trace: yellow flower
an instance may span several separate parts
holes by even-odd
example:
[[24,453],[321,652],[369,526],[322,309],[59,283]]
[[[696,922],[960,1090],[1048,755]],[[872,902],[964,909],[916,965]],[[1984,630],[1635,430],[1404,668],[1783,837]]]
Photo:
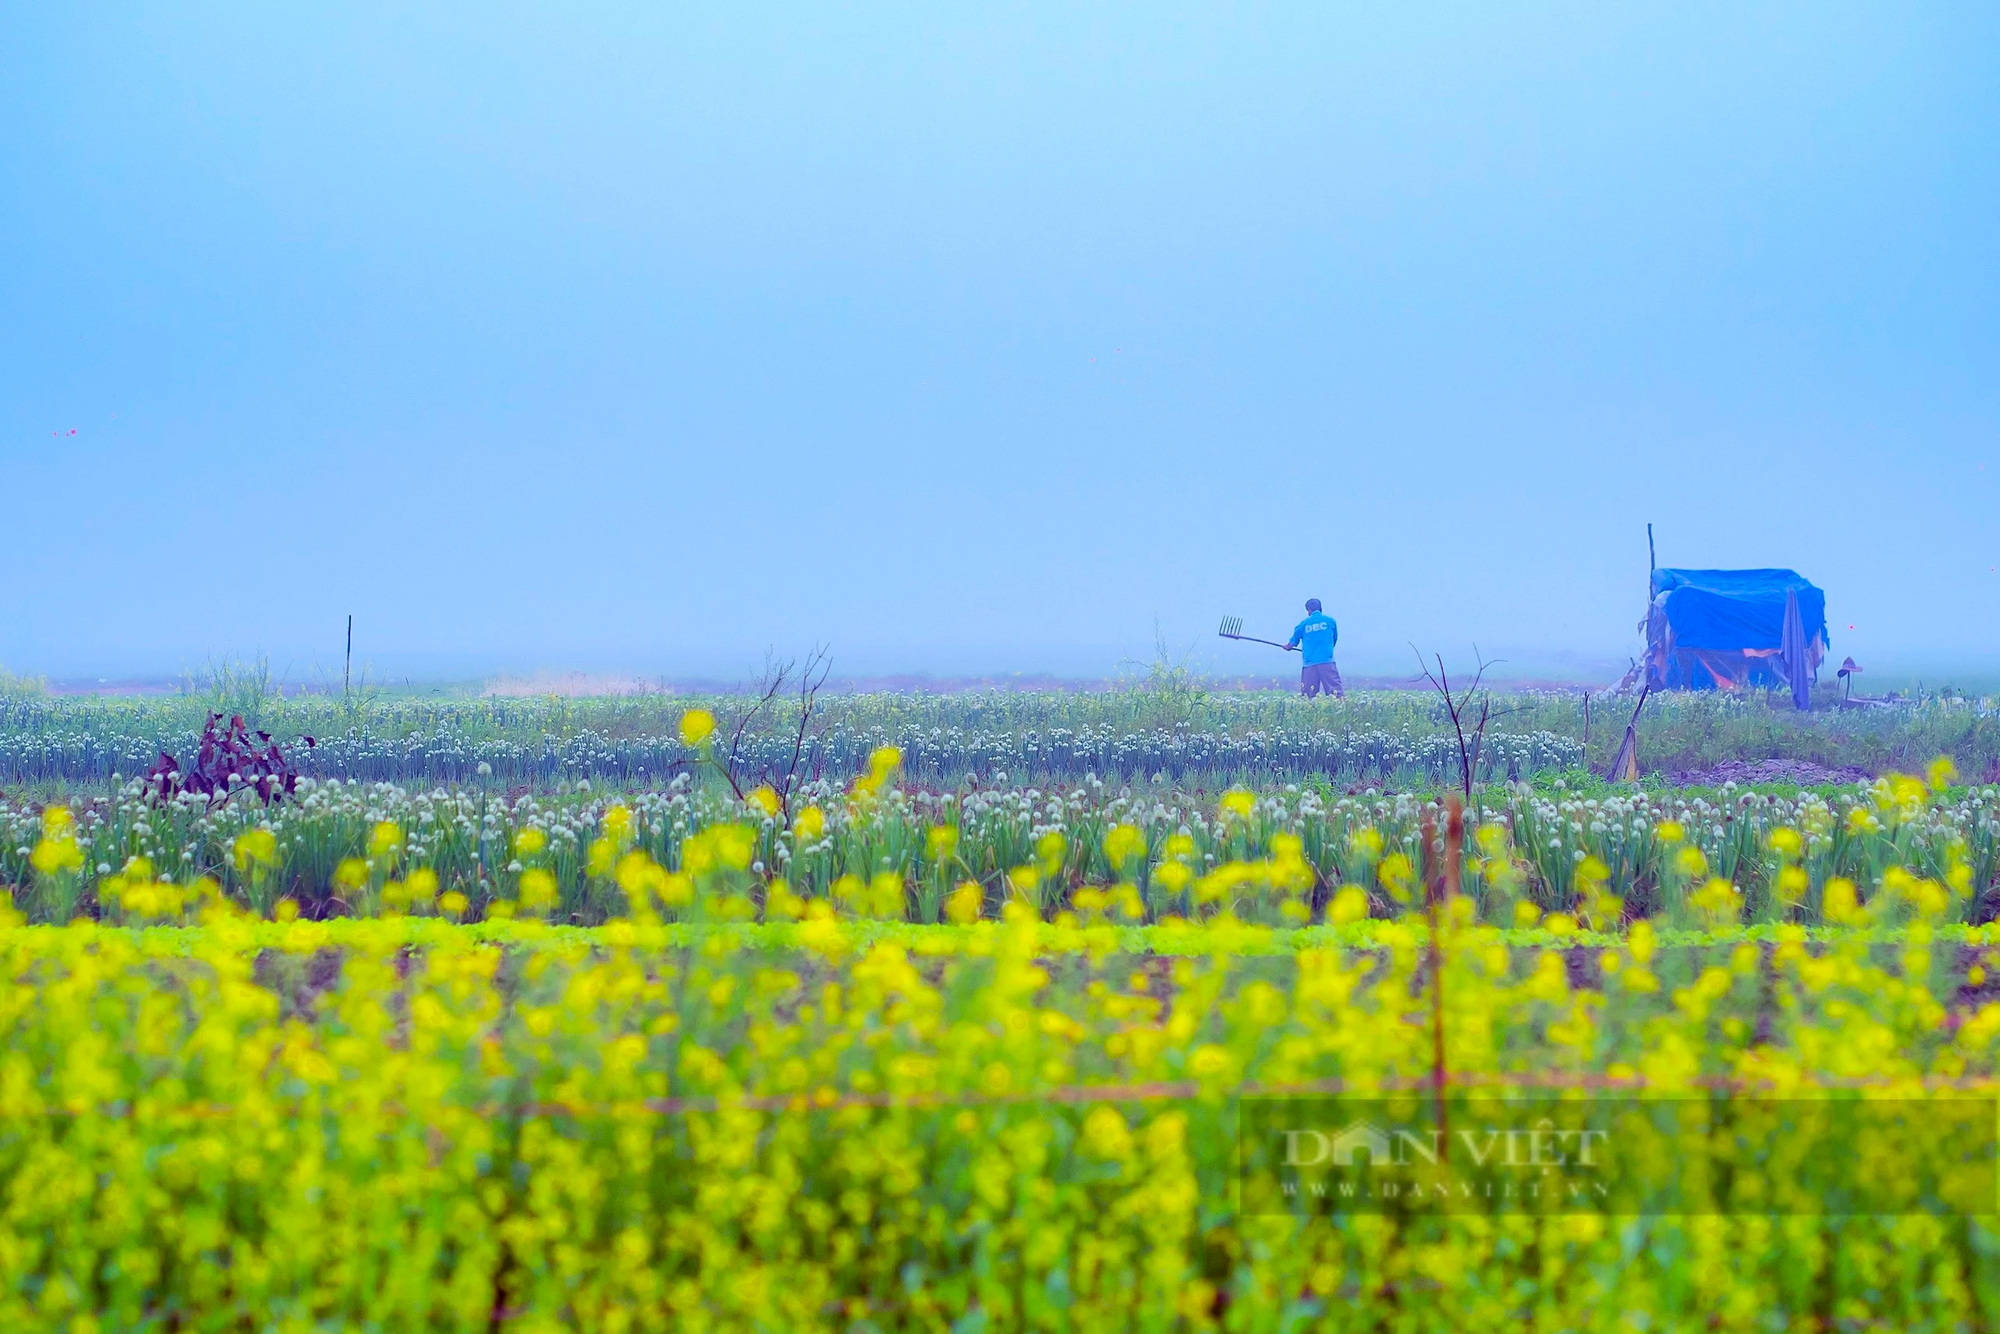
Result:
[[809,806],[798,812],[793,822],[793,832],[796,839],[802,842],[815,842],[824,834],[825,824],[825,817],[821,807]]
[[1228,1050],[1213,1044],[1206,1044],[1195,1049],[1188,1058],[1187,1067],[1190,1073],[1198,1077],[1210,1077],[1222,1074],[1229,1069],[1231,1062]]
[[901,751],[893,746],[883,746],[875,749],[869,757],[867,773],[857,777],[852,788],[854,799],[864,804],[873,800],[884,786],[890,783],[902,763]]
[[357,890],[367,885],[369,878],[369,867],[363,859],[350,857],[342,860],[333,875],[333,881],[336,887],[348,891]]
[[1288,892],[1301,892],[1311,889],[1316,879],[1314,868],[1304,858],[1302,839],[1297,834],[1279,833],[1271,839],[1272,855],[1266,864],[1272,886]]
[[1927,774],[1929,786],[1933,791],[1943,793],[1957,776],[1957,770],[1951,758],[1947,756],[1938,756],[1928,767]]
[[1882,811],[1896,817],[1907,818],[1921,808],[1928,793],[1925,781],[1906,775],[1892,773],[1879,778],[1874,786],[1876,804]]
[[857,802],[864,804],[871,802],[883,788],[891,783],[902,762],[902,756],[899,748],[884,745],[875,749],[869,757],[867,773],[857,777],[853,784],[852,795]]
[[1668,844],[1677,844],[1685,838],[1685,830],[1679,821],[1670,819],[1659,822],[1655,827],[1655,835],[1658,841]]
[[1919,877],[1903,867],[1892,866],[1885,871],[1883,879],[1884,894],[1893,899],[1899,899],[1913,907],[1920,916],[1930,919],[1941,915],[1949,908],[1950,896],[1943,884],[1933,879]]
[[784,877],[776,877],[767,886],[765,898],[765,918],[767,922],[796,920],[804,914],[806,906],[805,901],[791,892],[789,884]]
[[1225,819],[1232,817],[1245,820],[1249,819],[1254,810],[1256,798],[1253,792],[1240,788],[1226,791],[1220,801],[1220,812]]
[[1369,912],[1368,896],[1359,886],[1345,885],[1336,892],[1328,908],[1328,920],[1336,925],[1345,925],[1365,919]]
[[538,827],[527,826],[516,832],[513,843],[516,856],[529,857],[537,855],[543,851],[548,843],[546,833]]
[[1701,889],[1690,895],[1689,901],[1717,923],[1733,922],[1742,901],[1740,893],[1731,882],[1720,877],[1711,877]]
[[415,903],[427,903],[437,895],[439,882],[435,871],[427,867],[418,867],[410,871],[404,882],[408,901]]
[[1042,878],[1040,871],[1032,865],[1022,865],[1014,868],[1008,872],[1007,877],[1009,884],[1017,895],[1023,897],[1031,897],[1039,885]]
[[1399,902],[1408,903],[1412,900],[1416,877],[1415,869],[1409,857],[1404,853],[1396,852],[1383,859],[1378,869],[1378,875],[1381,885]]
[[1950,887],[1955,897],[1966,897],[1970,895],[1972,888],[1973,873],[1971,867],[1960,861],[1955,860],[1947,867],[1946,882]]
[[1382,835],[1374,827],[1363,827],[1350,836],[1349,847],[1352,852],[1365,860],[1372,861],[1380,855],[1383,845]]
[[1708,861],[1699,848],[1690,845],[1680,849],[1675,858],[1676,868],[1684,875],[1692,878],[1705,875],[1708,869]]
[[1084,1119],[1083,1138],[1087,1149],[1097,1157],[1113,1160],[1122,1160],[1130,1155],[1132,1148],[1132,1138],[1129,1127],[1123,1115],[1114,1108],[1107,1105],[1099,1105]]
[[746,870],[752,861],[756,842],[755,832],[748,826],[737,824],[713,826],[710,832],[718,860],[726,867],[736,870]]
[[438,904],[441,911],[454,918],[462,915],[468,909],[469,901],[466,895],[456,890],[450,890],[439,897]]
[[1066,840],[1059,830],[1049,830],[1038,839],[1036,845],[1037,857],[1045,873],[1054,875],[1060,867],[1065,857],[1067,850]]
[[1803,845],[1802,838],[1798,830],[1789,827],[1781,826],[1770,831],[1767,841],[1770,849],[1781,857],[1794,858],[1800,855]]
[[256,828],[244,832],[232,841],[232,858],[238,874],[248,871],[252,866],[264,868],[274,865],[276,860],[276,837],[270,829]]
[[403,843],[403,832],[394,822],[383,821],[376,824],[371,831],[368,846],[368,855],[372,860],[390,856],[399,850]]
[[876,874],[870,882],[867,908],[869,915],[882,919],[893,920],[903,918],[907,904],[905,888],[902,876],[895,871],[884,871]]
[[1103,844],[1106,855],[1114,869],[1122,868],[1128,863],[1145,855],[1146,841],[1143,831],[1128,823],[1121,823],[1108,830],[1104,838]]
[[746,804],[760,812],[765,818],[775,818],[778,814],[780,806],[779,798],[774,789],[767,785],[760,785],[745,795]]
[[612,805],[604,814],[604,835],[621,846],[629,842],[632,836],[633,818],[631,811],[623,805]]
[[634,850],[625,854],[618,862],[615,873],[616,882],[636,911],[648,908],[648,895],[664,892],[666,873],[644,850]]
[[542,912],[554,906],[558,897],[558,886],[555,876],[544,868],[530,868],[521,874],[519,892],[519,901],[522,908],[530,912]]
[[42,836],[30,854],[31,865],[40,873],[46,875],[80,870],[83,865],[83,856],[74,834],[74,820],[66,805],[49,805],[42,812]]
[[934,862],[950,860],[954,855],[959,841],[959,831],[957,827],[949,824],[940,824],[931,827],[927,832],[926,839],[927,856]]
[[749,826],[738,824],[714,825],[690,837],[682,844],[681,859],[683,868],[689,873],[698,876],[706,875],[718,869],[743,870],[749,867],[755,852],[756,834]]
[[699,746],[713,734],[716,728],[716,719],[708,709],[698,707],[687,710],[679,722],[679,734],[683,744],[689,747]]
[[31,864],[36,871],[46,875],[80,870],[83,865],[83,855],[77,842],[72,838],[61,838],[53,839],[45,837],[35,845],[30,857]]

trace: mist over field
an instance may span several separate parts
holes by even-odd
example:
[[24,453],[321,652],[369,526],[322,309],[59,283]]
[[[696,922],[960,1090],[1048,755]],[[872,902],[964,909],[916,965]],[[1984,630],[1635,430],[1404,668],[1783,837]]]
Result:
[[11,12],[0,59],[0,451],[13,555],[0,566],[0,664],[60,678],[159,678],[260,652],[296,681],[339,672],[346,615],[376,676],[448,679],[561,670],[725,679],[824,641],[846,674],[1115,676],[1165,643],[1212,673],[1285,673],[1272,651],[1214,640],[1222,614],[1279,639],[1315,595],[1340,619],[1342,665],[1360,675],[1407,672],[1413,644],[1469,662],[1474,644],[1518,677],[1603,681],[1638,651],[1650,520],[1668,566],[1793,566],[1827,590],[1833,651],[1886,676],[1991,676],[2000,660],[2000,288],[1995,15],[1981,9],[1684,12],[1668,6],[1422,15],[1348,8],[1026,10],[995,14],[443,7],[135,12],[116,24],[60,7]]

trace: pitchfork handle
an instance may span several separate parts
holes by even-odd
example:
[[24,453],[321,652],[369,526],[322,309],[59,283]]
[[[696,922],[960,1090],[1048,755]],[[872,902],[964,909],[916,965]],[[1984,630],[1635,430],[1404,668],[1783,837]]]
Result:
[[1220,636],[1242,641],[1256,642],[1279,648],[1286,651],[1299,651],[1297,646],[1280,643],[1256,637],[1237,634],[1225,634]]

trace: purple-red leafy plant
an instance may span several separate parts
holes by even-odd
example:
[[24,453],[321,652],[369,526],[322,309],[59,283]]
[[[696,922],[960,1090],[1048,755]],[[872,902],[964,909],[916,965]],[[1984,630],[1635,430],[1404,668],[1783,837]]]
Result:
[[[267,731],[251,732],[240,715],[232,715],[222,728],[222,714],[209,714],[196,760],[191,766],[183,766],[165,751],[144,779],[149,792],[164,803],[183,791],[204,795],[211,806],[225,802],[238,791],[249,791],[267,806],[295,792],[299,775]],[[303,738],[308,749],[317,745],[312,735]]]

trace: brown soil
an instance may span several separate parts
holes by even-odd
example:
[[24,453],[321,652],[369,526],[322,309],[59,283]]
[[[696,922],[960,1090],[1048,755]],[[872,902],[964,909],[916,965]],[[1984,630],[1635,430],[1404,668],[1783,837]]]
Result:
[[1871,779],[1875,776],[1867,770],[1851,766],[1832,767],[1808,761],[1775,759],[1760,761],[1730,760],[1702,770],[1677,772],[1666,775],[1667,780],[1678,786],[1718,787],[1727,781],[1739,784],[1785,784],[1803,786],[1847,784]]

